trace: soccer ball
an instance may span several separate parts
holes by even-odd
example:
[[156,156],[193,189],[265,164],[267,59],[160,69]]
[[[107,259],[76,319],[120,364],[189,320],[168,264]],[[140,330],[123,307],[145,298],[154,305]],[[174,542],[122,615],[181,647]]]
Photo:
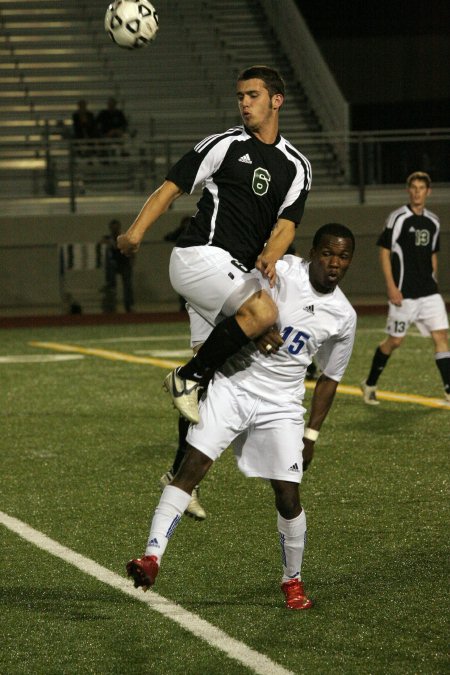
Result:
[[106,32],[110,35],[111,39],[120,47],[128,49],[134,49],[144,47],[155,38],[159,23],[156,11],[152,4],[147,0],[116,0],[107,7],[104,24]]

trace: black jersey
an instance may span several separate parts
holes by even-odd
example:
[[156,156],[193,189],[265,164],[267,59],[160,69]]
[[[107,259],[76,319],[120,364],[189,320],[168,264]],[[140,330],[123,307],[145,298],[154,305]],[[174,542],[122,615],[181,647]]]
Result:
[[198,210],[187,229],[177,242],[177,246],[213,245],[226,250],[248,268],[252,268],[279,217],[299,223],[303,214],[305,201],[311,184],[311,169],[309,161],[285,139],[280,134],[272,145],[260,141],[243,126],[237,126],[223,133],[210,136],[200,142],[177,162],[168,173],[167,178],[187,193],[191,193],[200,185],[204,186],[202,195],[197,205]]
[[432,265],[432,254],[439,250],[439,220],[437,216],[425,208],[422,215],[415,215],[410,206],[406,205],[394,211],[389,215],[384,229],[377,242],[378,245],[391,251],[391,262],[394,281],[405,298],[417,298],[438,293],[436,280],[434,279]]

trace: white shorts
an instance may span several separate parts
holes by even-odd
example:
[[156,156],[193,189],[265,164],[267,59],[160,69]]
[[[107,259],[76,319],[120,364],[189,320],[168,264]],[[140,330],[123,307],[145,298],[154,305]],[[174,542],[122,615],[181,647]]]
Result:
[[218,247],[203,245],[184,248],[174,247],[170,258],[169,273],[171,283],[175,291],[186,299],[189,305],[195,310],[208,322],[214,326],[225,316],[232,316],[249,297],[261,289],[258,280],[226,251]]
[[389,302],[389,310],[385,332],[391,336],[396,337],[404,337],[406,334],[410,325],[414,323],[423,336],[429,336],[432,331],[448,329],[449,325],[445,304],[440,294],[435,294],[416,299],[404,299],[401,306],[396,306]]
[[[201,315],[188,304],[186,306],[188,312],[190,324],[190,345],[192,349],[204,343],[213,329],[213,325],[205,320]],[[224,316],[219,314],[219,318]]]
[[305,410],[300,404],[278,405],[252,395],[235,385],[221,373],[216,373],[208,389],[207,394],[200,403],[200,420],[198,424],[190,426],[187,436],[188,443],[202,452],[214,461],[231,445],[237,460],[238,467],[248,477],[255,477],[300,483],[302,476],[302,458],[304,422],[303,417]]

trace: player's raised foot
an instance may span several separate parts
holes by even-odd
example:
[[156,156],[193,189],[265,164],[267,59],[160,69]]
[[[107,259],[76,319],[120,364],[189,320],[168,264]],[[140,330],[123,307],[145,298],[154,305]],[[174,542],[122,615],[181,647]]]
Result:
[[376,386],[371,386],[367,385],[366,381],[364,379],[360,385],[361,390],[363,394],[363,398],[364,402],[368,405],[379,405],[379,402],[376,396],[376,392],[377,388]]
[[159,569],[159,567],[156,556],[144,556],[141,558],[131,560],[126,564],[127,575],[133,579],[135,588],[142,587],[144,591],[147,591],[155,582]]
[[198,393],[199,383],[195,381],[181,378],[177,373],[178,369],[175,369],[166,376],[163,386],[172,398],[173,404],[184,418],[195,424],[199,422],[198,400]]
[[281,588],[286,598],[285,604],[288,609],[299,610],[305,610],[311,608],[314,604],[312,600],[306,596],[304,589],[303,582],[298,579],[292,579],[281,584]]
[[203,521],[206,517],[206,512],[199,500],[199,487],[195,486],[192,492],[191,499],[186,510],[185,511],[185,515],[189,516],[194,519],[198,521]]

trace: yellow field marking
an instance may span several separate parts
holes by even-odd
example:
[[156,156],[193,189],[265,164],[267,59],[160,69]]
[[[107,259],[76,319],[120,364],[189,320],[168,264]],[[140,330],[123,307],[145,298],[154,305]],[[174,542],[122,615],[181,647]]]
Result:
[[[411,394],[405,394],[388,391],[377,390],[376,395],[377,399],[403,403],[410,403],[435,408],[446,409],[450,411],[450,404],[444,400],[435,398]],[[362,397],[361,388],[348,385],[338,385],[337,392],[339,393]],[[309,389],[314,389],[316,383],[312,382],[305,382],[305,386]]]
[[[64,352],[78,353],[88,355],[95,356],[115,361],[122,361],[132,363],[151,365],[158,367],[172,369],[185,363],[185,361],[178,361],[139,356],[116,351],[94,348],[89,348],[66,344],[50,342],[40,342],[34,341],[29,343],[32,346]],[[434,408],[450,410],[450,406],[445,400],[417,395],[411,394],[405,394],[388,391],[377,390],[377,399],[403,403],[410,403]],[[339,385],[337,391],[339,393],[362,397],[361,390],[357,387],[346,385]],[[305,382],[306,389],[314,389],[316,383],[312,382]]]
[[115,361],[122,361],[132,363],[151,365],[159,367],[172,369],[184,364],[185,361],[166,360],[157,358],[138,356],[117,351],[94,348],[90,348],[74,345],[51,342],[41,342],[33,341],[29,343],[31,346],[54,350],[55,351],[77,353],[99,357]]

